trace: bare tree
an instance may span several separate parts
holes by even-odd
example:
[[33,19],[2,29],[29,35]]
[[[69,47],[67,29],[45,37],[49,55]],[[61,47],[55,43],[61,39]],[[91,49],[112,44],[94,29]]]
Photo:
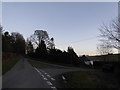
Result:
[[30,36],[29,41],[31,41],[34,46],[34,48],[37,47],[39,47],[42,41],[44,41],[45,45],[46,45],[47,49],[54,49],[55,48],[54,39],[55,38],[49,38],[49,36],[47,32],[42,30],[36,30],[33,35]]
[[54,38],[50,38],[52,39],[49,39],[47,45],[49,50],[50,49],[55,49]]
[[28,54],[32,54],[34,50],[31,40],[30,42],[29,39],[27,39],[26,44],[26,53]]
[[118,19],[112,20],[112,21],[108,26],[104,24],[100,27],[102,28],[99,28],[100,32],[101,32],[100,37],[102,38],[101,41],[108,44],[112,47],[117,49],[120,50],[120,19],[116,18]]
[[38,47],[40,45],[41,41],[45,41],[46,44],[49,38],[48,33],[46,31],[40,30],[36,30],[33,35],[30,36],[30,40],[33,44],[34,46]]
[[106,55],[112,53],[112,49],[111,45],[105,43],[101,43],[103,44],[99,44],[97,47],[97,50],[100,55]]

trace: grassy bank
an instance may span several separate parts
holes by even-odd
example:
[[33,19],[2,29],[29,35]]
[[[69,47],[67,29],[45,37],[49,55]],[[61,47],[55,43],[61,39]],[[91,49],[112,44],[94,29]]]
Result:
[[109,62],[113,61],[117,62],[120,61],[119,58],[120,58],[120,54],[110,54],[106,55],[100,55],[92,56],[88,56],[89,59],[93,61],[96,60],[105,61],[109,61]]
[[9,54],[7,53],[2,53],[4,54],[2,60],[2,75],[3,75],[11,69],[17,62],[20,58],[18,55],[10,53]]
[[117,79],[114,75],[107,73],[100,72],[96,71],[83,71],[79,72],[76,72],[66,73],[62,75],[65,76],[67,81],[67,84],[64,86],[67,88],[115,88],[119,86],[117,86],[118,82],[117,84]]

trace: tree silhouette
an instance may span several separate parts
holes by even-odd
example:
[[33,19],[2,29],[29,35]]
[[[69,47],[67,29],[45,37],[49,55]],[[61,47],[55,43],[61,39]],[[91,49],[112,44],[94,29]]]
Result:
[[72,64],[76,66],[80,65],[79,64],[79,60],[77,55],[74,51],[72,47],[68,47],[68,50],[67,50],[70,55],[71,59],[70,59]]
[[25,46],[26,48],[25,44],[25,40],[22,34],[21,34],[17,32],[12,32],[11,35],[12,40],[13,52],[21,54],[25,54]]
[[41,42],[38,47],[37,47],[35,52],[38,58],[39,57],[43,58],[47,55],[47,51],[45,43],[42,39]]
[[106,43],[102,43],[97,46],[97,50],[100,55],[106,55],[112,53],[112,49],[111,45],[110,45]]
[[33,54],[34,49],[32,43],[32,42],[27,39],[26,46],[26,50],[27,54],[30,54],[28,55]]
[[47,47],[49,49],[55,49],[54,38],[52,38],[48,40]]
[[11,52],[21,54],[25,54],[25,41],[23,37],[20,33],[17,32],[13,32],[12,31],[11,36],[8,31],[5,31],[2,36],[2,51],[5,52]]
[[41,41],[45,41],[45,45],[46,44],[49,38],[48,33],[46,31],[40,30],[36,30],[33,35],[30,36],[30,39],[33,44],[37,47],[39,47],[39,46],[41,42]]
[[79,59],[77,55],[73,49],[72,47],[68,47],[68,51],[66,52],[67,51],[62,51],[59,49],[55,48],[54,39],[55,38],[49,38],[48,33],[46,31],[40,30],[36,30],[33,35],[30,36],[29,41],[30,41],[28,45],[30,47],[32,44],[34,49],[35,48],[36,48],[32,55],[31,56],[31,57],[38,58],[43,58],[38,60],[42,60],[56,63],[73,64],[71,65],[79,66],[80,62],[79,63]]
[[109,25],[107,25],[103,24],[100,29],[99,29],[101,34],[100,35],[101,39],[102,37],[101,41],[105,43],[105,42],[110,45],[111,45],[111,47],[115,48],[119,50],[120,50],[120,18],[119,18],[115,20],[112,20],[111,24]]
[[9,32],[6,31],[2,36],[2,51],[5,52],[11,52],[12,47],[11,42],[11,38]]

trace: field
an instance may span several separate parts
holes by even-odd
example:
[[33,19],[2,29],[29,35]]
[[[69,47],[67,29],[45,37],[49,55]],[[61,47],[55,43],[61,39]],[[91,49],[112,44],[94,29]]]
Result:
[[95,60],[106,61],[120,61],[120,54],[110,54],[106,55],[102,55],[92,56],[88,56],[89,59],[93,61]]
[[64,77],[66,77],[67,85],[66,83],[65,88],[118,88],[119,84],[118,86],[117,77],[115,74],[109,73],[105,73],[98,71],[81,71],[79,72],[72,72],[63,74]]

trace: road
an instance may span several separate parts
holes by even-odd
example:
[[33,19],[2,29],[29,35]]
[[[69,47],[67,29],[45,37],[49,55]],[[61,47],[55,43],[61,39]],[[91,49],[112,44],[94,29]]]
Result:
[[[2,88],[50,88],[54,90],[57,90],[57,86],[58,87],[56,83],[59,83],[56,78],[56,76],[61,74],[65,72],[78,71],[84,71],[89,69],[76,68],[72,67],[66,67],[58,65],[50,64],[46,63],[41,63],[42,66],[44,64],[44,66],[43,68],[39,68],[31,65],[27,60],[28,59],[22,58],[24,59],[19,60],[15,66],[2,77]],[[47,68],[45,68],[46,65]],[[50,66],[49,68],[47,67]],[[62,88],[61,86],[60,88]]]

